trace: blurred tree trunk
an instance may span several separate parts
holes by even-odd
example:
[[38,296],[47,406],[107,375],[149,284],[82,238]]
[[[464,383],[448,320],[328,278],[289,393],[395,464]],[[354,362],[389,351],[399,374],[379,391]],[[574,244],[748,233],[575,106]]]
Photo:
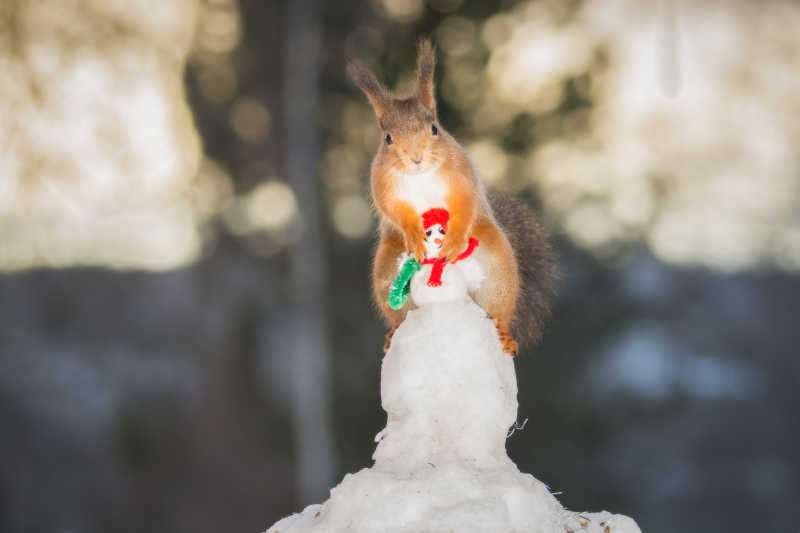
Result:
[[296,442],[298,477],[297,481],[298,497],[307,504],[326,495],[333,477],[334,461],[328,408],[330,404],[329,363],[326,312],[326,299],[328,266],[324,248],[321,214],[322,206],[318,173],[321,157],[319,117],[320,111],[320,8],[318,0],[294,0],[287,2],[285,91],[286,157],[287,178],[297,197],[299,208],[298,237],[289,250],[292,309],[292,332],[290,401]]

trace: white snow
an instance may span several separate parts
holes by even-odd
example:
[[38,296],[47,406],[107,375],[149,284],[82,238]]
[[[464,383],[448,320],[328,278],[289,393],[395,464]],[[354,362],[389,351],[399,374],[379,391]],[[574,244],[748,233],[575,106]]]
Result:
[[431,274],[432,264],[423,265],[421,269],[411,280],[411,300],[418,306],[446,301],[464,301],[467,297],[467,291],[474,291],[478,289],[484,277],[482,269],[478,261],[473,255],[454,264],[448,264],[442,271],[442,285],[435,287],[427,286]]
[[517,418],[517,387],[513,359],[503,352],[492,322],[468,296],[464,275],[455,265],[445,267],[441,287],[432,288],[418,281],[429,278],[426,268],[415,275],[410,296],[419,307],[411,311],[392,338],[391,348],[384,357],[381,378],[382,405],[387,414],[387,426],[378,434],[373,466],[345,476],[341,483],[330,491],[330,499],[321,505],[313,505],[274,524],[266,533],[312,533],[345,532],[372,533],[417,533],[428,532],[487,533],[510,532],[543,533],[641,533],[637,525],[628,517],[606,513],[575,513],[565,510],[541,481],[519,471],[505,451],[506,434]]

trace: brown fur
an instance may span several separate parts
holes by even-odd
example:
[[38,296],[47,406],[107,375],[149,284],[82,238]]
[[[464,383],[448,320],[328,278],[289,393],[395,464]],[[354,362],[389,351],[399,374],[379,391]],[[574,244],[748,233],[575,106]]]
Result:
[[554,296],[560,273],[556,254],[545,231],[537,221],[529,207],[520,201],[508,195],[493,191],[487,196],[497,222],[508,237],[518,265],[518,272],[520,293],[517,299],[511,330],[515,339],[523,344],[534,345],[541,340],[545,324],[550,315],[550,302]]
[[[424,233],[420,213],[407,201],[399,197],[395,173],[421,172],[438,166],[437,175],[443,177],[446,190],[444,201],[451,217],[439,256],[453,259],[465,249],[470,236],[476,237],[485,253],[486,278],[473,298],[495,322],[501,342],[506,352],[512,355],[518,353],[515,339],[539,341],[557,271],[552,250],[541,228],[521,203],[507,197],[491,195],[491,204],[465,150],[437,122],[434,93],[435,52],[429,40],[421,40],[418,47],[416,94],[403,98],[395,98],[378,82],[374,74],[360,64],[349,63],[348,73],[356,85],[364,91],[374,109],[384,136],[371,168],[371,184],[373,204],[381,219],[379,243],[375,255],[372,272],[374,298],[379,311],[392,330],[404,319],[409,306],[401,310],[391,310],[387,300],[389,287],[397,273],[399,257],[405,250],[421,260],[424,255]],[[432,126],[438,127],[438,134],[432,134]],[[388,134],[392,143],[385,142]]]

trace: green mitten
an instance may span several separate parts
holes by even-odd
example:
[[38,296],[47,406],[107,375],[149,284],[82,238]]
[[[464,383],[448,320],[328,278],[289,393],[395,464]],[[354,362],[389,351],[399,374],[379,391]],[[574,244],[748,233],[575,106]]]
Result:
[[421,269],[420,263],[413,257],[409,257],[402,266],[399,273],[390,286],[388,299],[390,307],[396,310],[401,308],[405,305],[410,289],[410,280],[417,271]]

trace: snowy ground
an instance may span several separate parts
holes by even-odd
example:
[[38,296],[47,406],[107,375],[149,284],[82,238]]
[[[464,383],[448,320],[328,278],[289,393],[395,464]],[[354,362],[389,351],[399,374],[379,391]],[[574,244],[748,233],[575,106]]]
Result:
[[[383,362],[381,381],[382,405],[388,416],[387,426],[378,434],[373,466],[345,476],[324,504],[313,505],[274,524],[266,533],[303,533],[307,532],[412,533],[430,532],[487,533],[510,532],[543,533],[641,533],[637,525],[628,517],[606,513],[576,513],[565,510],[543,483],[528,474],[521,473],[505,452],[505,440],[517,414],[517,387],[513,359],[503,353],[491,319],[465,295],[442,290],[442,301],[431,301],[411,312],[393,336],[392,345]],[[458,277],[458,270],[445,268],[445,287],[450,276]],[[425,269],[416,275],[428,279]]]

